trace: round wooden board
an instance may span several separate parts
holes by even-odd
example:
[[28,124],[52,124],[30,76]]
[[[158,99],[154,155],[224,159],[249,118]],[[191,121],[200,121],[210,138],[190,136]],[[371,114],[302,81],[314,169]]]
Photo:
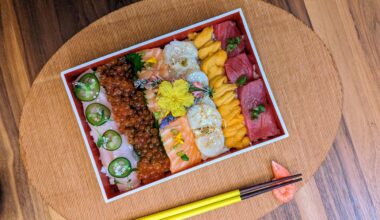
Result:
[[[275,160],[286,166],[294,173],[303,173],[306,182],[321,164],[330,148],[340,121],[342,105],[342,91],[338,74],[331,56],[321,40],[307,27],[288,13],[263,2],[238,0],[224,1],[204,1],[200,0],[178,1],[143,1],[121,9],[102,18],[80,32],[60,48],[44,67],[34,83],[24,108],[20,126],[20,137],[23,160],[31,183],[48,203],[62,215],[70,219],[109,219],[134,218],[240,187],[253,182],[259,182],[271,179],[270,161]],[[104,202],[78,126],[60,77],[61,71],[106,54],[239,7],[243,8],[262,62],[290,135],[287,139],[201,169],[108,204]],[[280,205],[270,193],[197,217],[213,219],[248,219],[260,217]]]

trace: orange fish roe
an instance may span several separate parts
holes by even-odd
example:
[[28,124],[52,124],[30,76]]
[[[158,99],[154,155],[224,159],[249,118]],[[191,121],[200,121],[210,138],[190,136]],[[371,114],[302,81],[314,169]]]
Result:
[[170,170],[170,162],[163,147],[159,138],[158,129],[154,127],[154,119],[153,115],[148,109],[146,105],[143,92],[135,88],[133,82],[133,75],[131,67],[122,57],[111,61],[104,65],[98,66],[96,71],[100,76],[100,81],[101,85],[106,91],[108,101],[111,103],[113,116],[115,120],[119,125],[119,130],[127,135],[128,141],[134,148],[135,152],[139,155],[140,159],[138,163],[138,178],[145,184],[161,178]]

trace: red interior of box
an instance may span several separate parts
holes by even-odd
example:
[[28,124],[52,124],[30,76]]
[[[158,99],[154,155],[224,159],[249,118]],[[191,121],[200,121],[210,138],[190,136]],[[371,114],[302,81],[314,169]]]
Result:
[[[86,70],[106,63],[113,59],[130,53],[152,48],[157,47],[162,47],[168,43],[173,40],[184,40],[189,33],[201,31],[203,28],[220,23],[224,21],[231,20],[236,22],[239,28],[245,37],[245,41],[246,45],[245,50],[248,55],[253,55],[254,59],[255,65],[257,65],[257,57],[254,56],[253,50],[247,36],[247,32],[243,25],[243,21],[241,17],[239,12],[237,12],[232,14],[205,24],[195,27],[172,36],[168,37],[146,44],[145,45],[126,52],[120,53],[112,57],[105,59],[99,61],[90,65],[81,68],[65,74],[65,79],[70,90],[70,94],[73,98],[75,104],[76,110],[79,114],[82,125],[85,131],[87,140],[90,145],[92,153],[96,163],[97,169],[99,173],[103,184],[105,188],[106,195],[108,199],[114,197],[123,193],[118,190],[116,186],[109,183],[108,177],[100,171],[102,167],[102,164],[99,158],[99,151],[95,143],[90,134],[90,128],[86,121],[85,116],[81,102],[75,98],[73,87],[73,84],[72,84],[77,77]],[[281,132],[279,136],[284,135],[284,130],[280,123],[278,115],[274,111],[274,115],[277,123],[278,128],[280,128]],[[273,101],[270,97],[266,87],[267,99],[273,107]],[[237,151],[236,149],[233,149],[217,157],[221,157],[227,154],[230,154]],[[261,78],[262,74],[257,66],[256,70],[259,74]],[[263,141],[255,142],[253,145],[263,142],[268,140],[261,140]],[[212,158],[202,162],[203,163],[216,158]]]

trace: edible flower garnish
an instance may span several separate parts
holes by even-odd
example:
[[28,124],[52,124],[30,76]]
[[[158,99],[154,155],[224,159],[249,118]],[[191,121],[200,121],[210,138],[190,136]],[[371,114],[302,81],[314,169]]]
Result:
[[213,92],[211,88],[207,86],[202,86],[204,85],[198,82],[194,82],[190,87],[189,90],[194,96],[194,97],[198,98],[202,98],[206,94],[211,97],[212,97]]
[[174,136],[174,143],[173,150],[177,150],[176,149],[184,144],[184,140],[182,134],[182,133],[175,129],[172,129],[171,132]]
[[159,78],[155,78],[153,79],[138,79],[134,81],[134,84],[135,88],[139,88],[152,89],[156,88],[160,83],[162,80]]
[[184,144],[184,139],[183,141],[182,133],[178,133],[175,137],[175,142],[180,144]]
[[145,60],[145,67],[150,67],[154,66],[157,62],[157,61],[156,57],[152,57],[147,60]]
[[237,49],[238,43],[239,45],[241,41],[240,37],[237,37],[233,38],[228,38],[227,41],[228,45],[227,43],[226,50],[228,52],[232,52],[236,47]]
[[158,104],[161,109],[165,111],[171,112],[174,117],[182,116],[186,114],[186,107],[189,107],[194,104],[194,99],[193,95],[189,91],[190,85],[184,79],[180,79],[171,83],[167,81],[163,81],[159,86],[158,93]]
[[[174,117],[170,114],[168,115],[161,121],[160,128],[161,129],[165,128],[171,121],[175,120],[175,117]],[[161,114],[161,113],[162,112],[158,113]],[[161,117],[160,115],[159,117]]]
[[253,120],[258,118],[261,113],[265,112],[265,106],[262,104],[259,105],[252,109],[251,113],[251,117]]

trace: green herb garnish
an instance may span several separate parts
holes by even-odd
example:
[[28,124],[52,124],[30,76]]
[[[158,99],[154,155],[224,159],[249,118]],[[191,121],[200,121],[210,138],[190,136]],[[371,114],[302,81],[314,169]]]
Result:
[[178,157],[179,156],[182,160],[186,161],[189,161],[189,157],[182,151],[180,151],[176,153]]
[[181,159],[185,161],[189,161],[189,157],[185,154],[181,156]]
[[105,113],[104,109],[101,109],[100,112],[100,117],[101,121],[105,120]]
[[74,85],[75,88],[79,88],[85,90],[91,90],[91,89],[90,85],[82,82],[76,82]]
[[213,92],[212,88],[211,88],[207,86],[206,86],[203,88],[196,87],[192,85],[189,88],[189,92],[193,92],[200,91],[204,93],[208,93],[206,94],[210,95],[208,96],[212,98],[213,94]]
[[141,71],[144,66],[144,61],[142,60],[142,56],[138,53],[133,53],[126,55],[126,61],[130,63],[132,65],[133,71],[135,74],[140,71]]
[[153,113],[155,120],[159,120],[161,113],[159,112],[155,112]]
[[171,133],[174,135],[178,135],[179,133],[180,132],[176,129],[171,129]]
[[173,150],[175,150],[181,146],[181,144],[177,144],[173,146]]
[[82,94],[86,97],[90,96],[92,94],[92,90],[94,90],[93,86],[90,85],[92,84],[80,82],[75,82],[74,85],[74,90],[79,90],[83,91],[84,94]]
[[244,75],[240,76],[237,80],[236,83],[238,86],[242,86],[246,84],[247,83],[247,79],[248,79],[246,75]]
[[189,89],[189,92],[201,91],[205,91],[205,89],[197,87],[191,85]]
[[105,114],[105,110],[103,109],[101,109],[100,116],[102,122],[106,122],[111,121],[113,120],[109,117],[108,119]]
[[159,129],[160,128],[159,119],[160,118],[155,118],[155,115],[154,118],[154,122],[153,127]]
[[209,97],[213,98],[211,97],[213,97],[213,92],[214,92],[212,88],[209,87],[208,89],[208,93]]
[[265,112],[265,106],[262,104],[261,104],[257,106],[251,110],[251,117],[253,120],[258,118],[261,113]]
[[238,43],[239,45],[241,41],[240,37],[236,37],[234,38],[228,38],[227,40],[227,44],[226,48],[227,52],[232,52],[236,47],[237,49]]
[[102,136],[100,136],[97,141],[96,144],[98,148],[100,148],[104,146],[105,142],[104,137]]

